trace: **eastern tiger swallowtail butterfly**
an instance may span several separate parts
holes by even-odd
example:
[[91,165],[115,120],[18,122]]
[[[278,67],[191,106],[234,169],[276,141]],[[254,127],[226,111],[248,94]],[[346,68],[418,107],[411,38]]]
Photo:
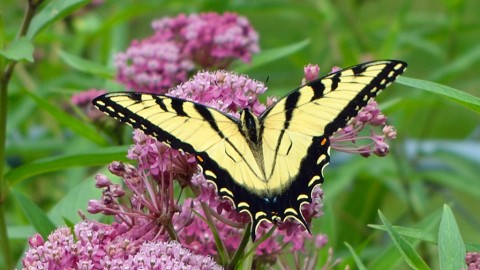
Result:
[[93,101],[94,105],[107,114],[138,129],[177,149],[195,154],[207,180],[215,185],[220,196],[231,200],[237,211],[249,213],[252,221],[252,238],[255,239],[256,230],[261,221],[278,222],[290,218],[296,219],[308,229],[308,225],[301,212],[302,205],[311,202],[311,193],[314,187],[323,182],[323,168],[329,164],[329,137],[338,130],[346,126],[349,120],[357,115],[367,102],[395,80],[397,76],[404,72],[407,64],[397,60],[386,60],[364,63],[332,73],[299,87],[268,108],[258,118],[248,109],[243,110],[238,119],[212,108],[193,102],[168,96],[134,92],[109,93],[98,97]]

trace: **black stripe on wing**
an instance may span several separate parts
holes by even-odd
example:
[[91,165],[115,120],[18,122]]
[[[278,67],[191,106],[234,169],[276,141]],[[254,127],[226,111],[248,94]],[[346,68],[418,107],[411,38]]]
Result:
[[[386,63],[385,67],[377,75],[373,77],[370,83],[366,85],[335,119],[325,127],[325,136],[330,136],[338,130],[346,126],[349,120],[357,115],[360,109],[366,106],[370,99],[376,96],[384,89],[396,79],[399,75],[403,73],[407,65],[403,62],[395,60],[389,60],[387,61],[377,61],[364,63],[350,68],[353,72],[355,76],[364,76],[363,74],[368,67],[381,63]],[[321,79],[309,85],[311,85],[315,92],[315,96],[321,96],[325,89],[323,85],[322,89]],[[342,70],[334,74],[335,87],[332,86],[332,91],[335,91],[341,85],[342,75]]]
[[[179,149],[191,153],[197,153],[194,147],[190,144],[179,139],[167,131],[152,123],[141,115],[131,111],[129,108],[136,105],[143,106],[142,110],[147,109],[158,110],[158,113],[170,113],[178,116],[182,116],[191,119],[187,112],[184,111],[184,104],[187,102],[193,103],[196,111],[204,118],[198,121],[208,122],[211,128],[215,130],[219,137],[225,138],[225,136],[216,124],[209,110],[203,105],[177,98],[136,92],[120,92],[116,93],[109,93],[98,97],[93,100],[94,105],[103,112],[112,117],[135,128],[144,131],[145,133],[154,137],[158,140],[166,143],[175,149]],[[156,102],[155,109],[142,105],[143,101],[142,97],[144,95],[152,98]],[[118,102],[111,99],[118,98],[129,98],[131,103],[127,106],[124,106]],[[166,99],[171,100],[171,106],[167,106],[164,101]],[[235,119],[224,114],[229,119],[236,123]]]

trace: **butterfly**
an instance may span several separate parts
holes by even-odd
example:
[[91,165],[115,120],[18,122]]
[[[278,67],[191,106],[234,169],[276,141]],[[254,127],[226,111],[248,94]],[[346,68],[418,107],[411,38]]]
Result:
[[394,60],[384,60],[364,63],[335,72],[301,86],[280,99],[257,117],[248,109],[243,109],[238,119],[216,109],[194,102],[174,97],[146,93],[130,92],[109,93],[96,98],[93,102],[96,107],[107,114],[175,148],[194,154],[206,179],[215,185],[219,196],[231,200],[239,213],[249,213],[252,221],[252,239],[255,240],[256,232],[260,223],[264,221],[275,223],[284,221],[288,218],[296,219],[309,231],[308,225],[301,211],[302,205],[311,202],[312,190],[324,181],[323,170],[329,163],[330,146],[329,138],[333,133],[346,126],[370,100],[395,80],[408,67],[405,62]]

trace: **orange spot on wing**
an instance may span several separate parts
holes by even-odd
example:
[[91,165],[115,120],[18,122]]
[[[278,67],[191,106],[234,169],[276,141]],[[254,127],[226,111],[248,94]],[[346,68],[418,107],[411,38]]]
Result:
[[199,162],[203,163],[204,161],[204,160],[201,156],[197,155],[196,158],[197,158]]
[[324,138],[323,139],[321,142],[321,144],[322,146],[326,144],[327,140],[328,139]]

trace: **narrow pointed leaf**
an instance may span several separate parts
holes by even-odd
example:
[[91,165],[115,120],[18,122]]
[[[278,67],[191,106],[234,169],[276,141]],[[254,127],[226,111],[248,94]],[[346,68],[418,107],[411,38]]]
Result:
[[42,97],[30,91],[24,92],[31,97],[38,105],[38,106],[46,111],[60,123],[74,131],[77,134],[82,136],[99,145],[108,145],[108,144],[105,138],[99,134],[97,130],[93,126],[88,124],[83,121],[76,118],[65,112],[58,107],[53,105],[48,101]]
[[11,189],[11,193],[18,203],[23,212],[29,221],[35,229],[44,239],[55,229],[55,225],[53,223],[48,217],[46,213],[35,205],[29,198],[25,196],[21,193],[14,189]]
[[60,57],[71,67],[83,72],[101,76],[105,78],[113,78],[115,74],[115,70],[106,67],[97,63],[84,59],[72,54],[68,53],[64,51],[60,51]]
[[480,98],[454,88],[447,86],[428,81],[418,79],[410,78],[402,76],[398,78],[396,82],[405,85],[417,88],[434,93],[440,95],[444,96],[480,114]]
[[49,158],[42,159],[16,168],[11,170],[5,175],[5,179],[9,184],[13,186],[30,177],[44,173],[62,170],[68,168],[80,166],[100,166],[115,160],[121,160],[126,161],[126,146],[115,147],[103,148],[97,151],[91,151],[87,153],[70,154]]
[[357,269],[362,270],[367,270],[366,266],[365,266],[361,260],[361,259],[356,252],[352,247],[351,245],[345,242],[344,244],[346,245],[352,255],[353,258],[356,264]]
[[63,18],[70,14],[78,8],[90,2],[89,0],[53,0],[46,4],[35,16],[31,21],[31,25],[27,33],[27,38],[31,39],[36,35],[44,28],[55,21]]
[[10,60],[17,61],[25,60],[29,62],[33,62],[33,54],[34,48],[31,42],[28,38],[22,37],[21,37],[9,44],[9,46],[4,50],[0,50],[0,55],[2,55],[6,58]]
[[393,241],[395,246],[409,266],[413,269],[418,269],[425,270],[430,269],[426,263],[415,250],[409,242],[397,232],[379,210],[379,216],[386,228],[388,233]]
[[[428,242],[435,244],[437,243],[436,241],[436,237],[432,234],[420,229],[406,227],[398,226],[392,226],[394,230],[398,232],[400,235],[405,236],[410,238]],[[382,225],[369,224],[368,226],[375,229],[380,230],[387,231],[386,226]]]
[[440,269],[444,270],[455,269],[461,269],[466,267],[465,259],[466,253],[465,246],[462,239],[461,235],[453,214],[450,208],[446,205],[444,205],[443,213],[439,228],[438,242],[439,254],[440,265]]

